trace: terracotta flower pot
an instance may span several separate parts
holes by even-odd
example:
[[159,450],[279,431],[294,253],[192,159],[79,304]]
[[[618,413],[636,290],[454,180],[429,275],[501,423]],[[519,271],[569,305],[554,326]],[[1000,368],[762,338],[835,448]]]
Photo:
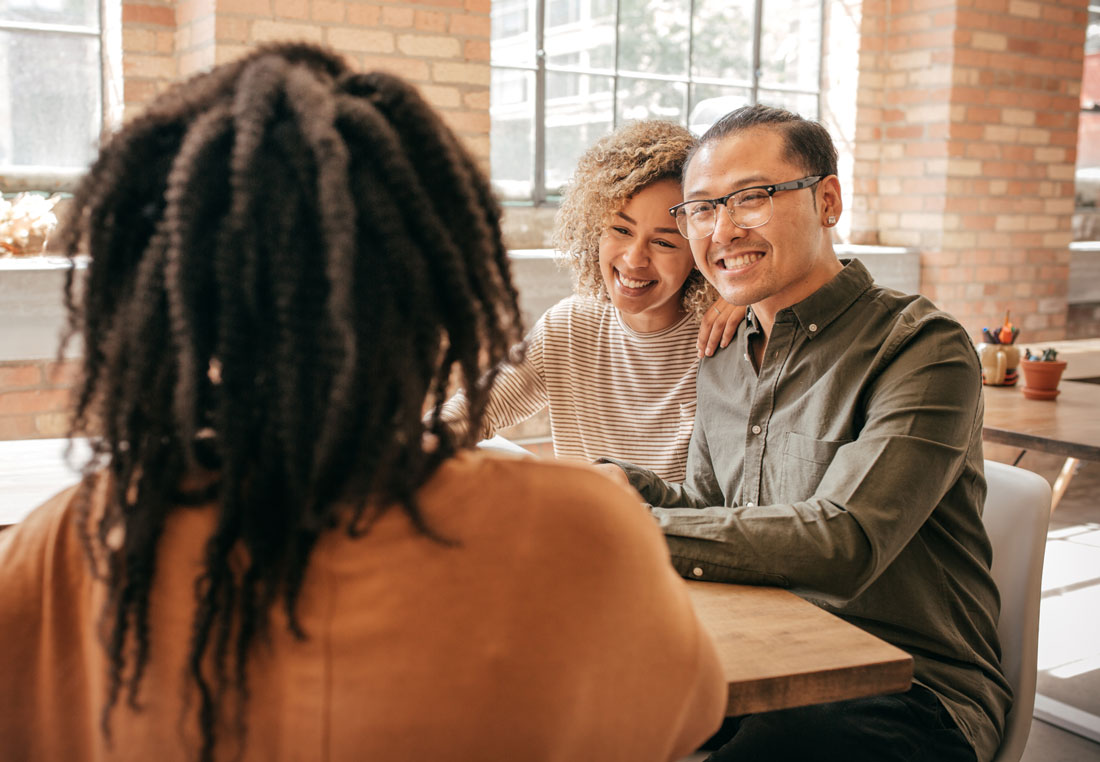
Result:
[[1027,399],[1052,400],[1056,398],[1059,393],[1058,386],[1061,376],[1066,366],[1066,361],[1041,361],[1021,360],[1020,367],[1023,372],[1025,384],[1021,391]]

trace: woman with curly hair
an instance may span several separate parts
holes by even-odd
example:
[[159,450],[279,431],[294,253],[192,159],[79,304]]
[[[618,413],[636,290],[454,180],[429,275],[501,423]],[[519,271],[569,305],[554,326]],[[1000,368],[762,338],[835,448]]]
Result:
[[[502,371],[487,406],[481,436],[486,437],[548,409],[555,457],[588,461],[607,455],[640,464],[669,481],[683,481],[695,410],[695,379],[699,358],[728,343],[745,312],[721,300],[695,267],[688,242],[681,236],[668,209],[682,200],[679,174],[696,140],[685,128],[667,121],[635,122],[596,142],[580,159],[557,216],[554,242],[573,270],[576,292],[547,311],[528,335],[526,361]],[[462,393],[445,406],[445,418],[460,419],[466,408]]]
[[413,88],[391,75],[355,73],[335,54],[309,45],[273,45],[193,78],[166,93],[108,141],[76,192],[64,242],[69,254],[91,257],[79,297],[70,272],[68,305],[85,351],[73,432],[89,432],[93,453],[82,480],[0,535],[0,758],[41,762],[99,760],[623,760],[669,761],[691,751],[719,725],[727,697],[715,652],[670,564],[661,534],[631,496],[593,469],[476,454],[472,437],[455,436],[438,412],[453,373],[470,389],[464,426],[477,432],[499,367],[523,335],[499,227],[499,210],[476,163]]

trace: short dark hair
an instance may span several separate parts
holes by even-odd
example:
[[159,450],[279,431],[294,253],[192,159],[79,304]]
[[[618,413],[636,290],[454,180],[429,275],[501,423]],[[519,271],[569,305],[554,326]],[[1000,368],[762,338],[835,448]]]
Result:
[[780,132],[785,138],[785,158],[802,166],[808,174],[825,176],[837,174],[837,151],[829,133],[821,124],[784,109],[759,104],[737,108],[722,117],[706,131],[688,157],[683,169],[685,174],[696,152],[703,146],[722,139],[732,134],[755,128],[773,129]]

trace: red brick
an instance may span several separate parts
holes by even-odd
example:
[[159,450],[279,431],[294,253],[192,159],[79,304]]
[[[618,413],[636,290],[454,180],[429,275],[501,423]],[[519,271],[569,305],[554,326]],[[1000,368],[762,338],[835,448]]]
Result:
[[0,416],[0,441],[6,441],[33,438],[38,436],[33,416],[27,415],[18,415],[14,416]]
[[485,41],[477,40],[469,40],[465,42],[464,51],[464,58],[469,61],[490,61],[490,42],[486,40]]
[[450,33],[456,35],[489,38],[491,33],[491,22],[489,17],[460,14],[455,14],[450,17]]
[[82,362],[73,360],[59,363],[50,363],[45,367],[46,385],[50,387],[70,387],[77,383],[82,374]]
[[20,388],[37,387],[43,378],[39,365],[30,364],[28,365],[0,365],[0,389],[5,391]]
[[442,32],[446,31],[448,18],[449,14],[437,12],[423,11],[419,10],[415,12],[414,23],[415,28],[420,31]]
[[57,390],[45,390],[19,391],[0,393],[0,416],[30,413],[55,412],[63,410],[69,405],[69,390],[59,389]]
[[131,24],[147,24],[163,26],[175,26],[176,22],[174,7],[151,5],[124,3],[122,7],[122,18],[124,26]]
[[1001,110],[996,108],[976,107],[969,107],[966,112],[966,120],[972,123],[1001,124]]

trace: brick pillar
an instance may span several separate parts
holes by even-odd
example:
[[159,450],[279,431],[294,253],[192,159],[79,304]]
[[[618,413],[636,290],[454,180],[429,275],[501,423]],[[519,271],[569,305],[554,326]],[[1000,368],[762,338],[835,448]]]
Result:
[[[170,64],[158,59],[154,62],[127,54],[124,60],[129,95],[130,71],[143,73],[139,91],[126,102],[148,100],[169,81],[239,57],[259,43],[281,40],[309,41],[329,45],[360,68],[394,72],[417,86],[487,169],[489,157],[490,0],[415,0],[378,4],[361,0],[185,0],[165,7],[143,5],[128,16],[145,24],[164,23],[170,34],[160,44],[169,46]],[[132,30],[124,10],[123,35]],[[175,7],[174,15],[167,12],[167,7]]]
[[[214,66],[216,49],[216,8],[217,0],[179,0],[176,13],[175,48],[178,65],[178,75],[183,78]],[[226,30],[221,30],[224,36]]]
[[[1026,344],[1061,337],[1065,331],[1080,85],[1087,11],[1087,0],[894,0],[884,5],[868,0],[863,3],[863,72],[883,78],[877,104],[860,102],[854,175],[852,242],[919,247],[922,253],[922,292],[958,317],[975,337],[983,326],[997,324],[1009,308]],[[881,49],[874,37],[882,33]]]
[[123,117],[127,118],[138,112],[152,98],[177,78],[178,70],[175,52],[176,9],[174,0],[123,0],[121,10]]

